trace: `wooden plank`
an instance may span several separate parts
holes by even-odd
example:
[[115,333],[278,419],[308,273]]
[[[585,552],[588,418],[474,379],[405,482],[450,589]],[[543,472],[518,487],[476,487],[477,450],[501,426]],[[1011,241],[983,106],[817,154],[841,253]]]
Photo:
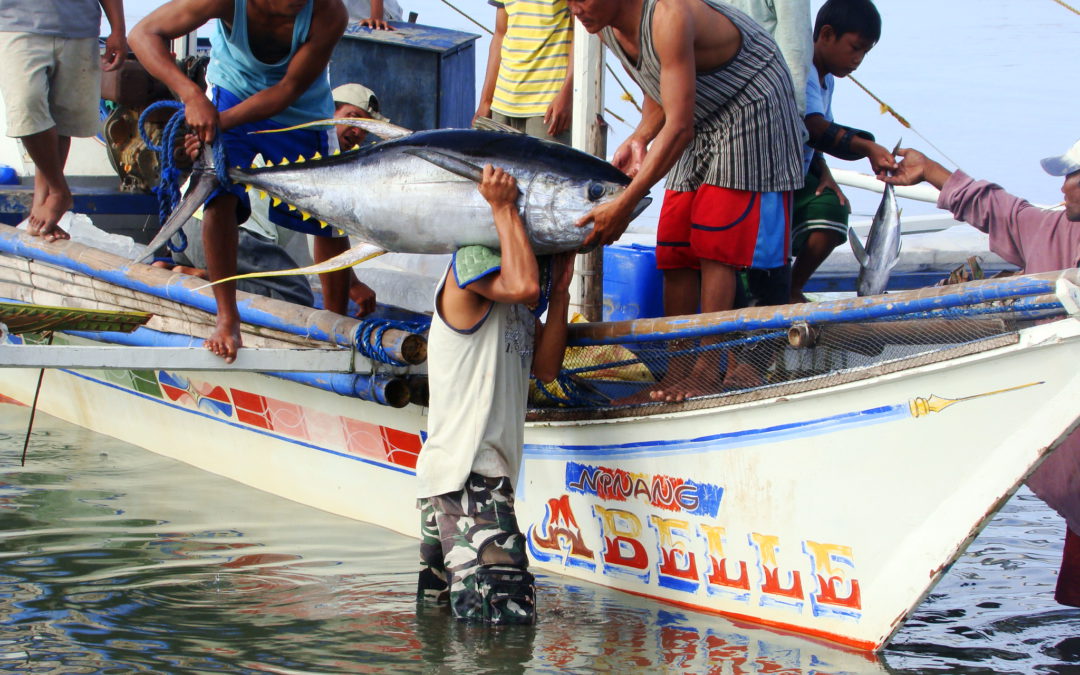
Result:
[[119,370],[160,369],[174,371],[193,370],[204,371],[231,370],[236,371],[327,372],[350,373],[357,367],[368,373],[372,366],[368,360],[349,349],[293,349],[244,347],[238,353],[237,358],[231,365],[202,347],[74,346],[66,345],[26,345],[2,344],[0,348],[0,368],[115,369]]

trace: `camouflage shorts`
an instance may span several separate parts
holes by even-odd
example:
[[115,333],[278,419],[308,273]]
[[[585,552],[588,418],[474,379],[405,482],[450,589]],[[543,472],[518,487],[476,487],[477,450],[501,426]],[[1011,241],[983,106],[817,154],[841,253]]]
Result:
[[529,572],[524,538],[517,526],[512,488],[508,478],[489,478],[471,473],[464,490],[419,500],[421,515],[421,568],[418,591],[418,600],[448,601],[455,618],[493,624],[525,624],[534,622],[534,578]]

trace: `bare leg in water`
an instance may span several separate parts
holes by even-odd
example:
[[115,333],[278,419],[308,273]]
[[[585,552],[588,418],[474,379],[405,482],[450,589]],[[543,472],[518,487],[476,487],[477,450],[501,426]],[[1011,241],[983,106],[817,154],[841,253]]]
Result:
[[[237,261],[238,229],[236,218],[237,196],[230,194],[220,194],[204,207],[203,240],[209,278],[213,281],[233,276],[236,272]],[[236,300],[236,286],[234,281],[226,284],[219,284],[212,287],[217,307],[217,317],[214,331],[205,341],[205,347],[229,363],[233,362],[241,345],[240,320]]]
[[35,165],[35,182],[34,197],[29,217],[28,230],[31,235],[40,236],[47,241],[52,241],[71,238],[58,224],[61,218],[73,205],[73,197],[64,174],[64,170],[70,146],[70,137],[59,135],[55,127],[43,132],[21,137],[23,144]]

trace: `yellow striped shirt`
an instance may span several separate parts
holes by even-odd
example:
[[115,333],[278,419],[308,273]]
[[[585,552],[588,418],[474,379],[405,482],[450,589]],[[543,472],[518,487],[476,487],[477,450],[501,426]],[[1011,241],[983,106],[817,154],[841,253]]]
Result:
[[506,9],[508,21],[500,56],[501,62],[491,109],[510,117],[526,117],[542,115],[561,89],[567,74],[573,32],[572,23],[566,0],[490,0],[490,4]]

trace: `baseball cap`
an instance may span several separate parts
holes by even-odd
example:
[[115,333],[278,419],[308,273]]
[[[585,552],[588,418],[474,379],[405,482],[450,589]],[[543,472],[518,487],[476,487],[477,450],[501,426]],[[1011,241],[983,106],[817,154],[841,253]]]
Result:
[[1049,157],[1041,160],[1041,164],[1045,171],[1050,174],[1056,176],[1065,176],[1080,171],[1080,141],[1078,141],[1061,156]]
[[365,111],[375,119],[388,122],[390,120],[381,114],[378,99],[372,90],[360,84],[351,83],[338,86],[333,90],[332,95],[335,103],[351,104]]

